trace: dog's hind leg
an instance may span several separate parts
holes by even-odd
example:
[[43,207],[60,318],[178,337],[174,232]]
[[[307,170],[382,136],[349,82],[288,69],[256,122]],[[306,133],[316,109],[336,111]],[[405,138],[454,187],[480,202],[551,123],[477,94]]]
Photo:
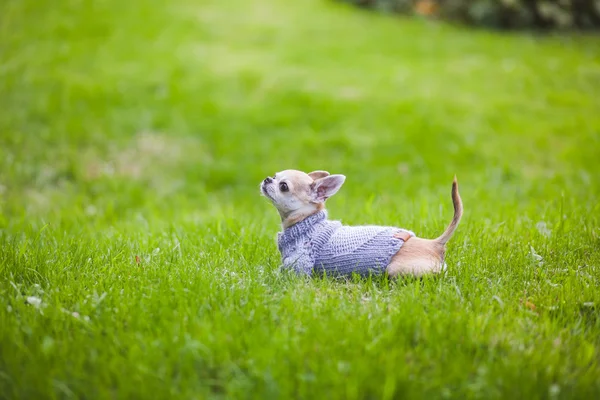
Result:
[[445,251],[444,246],[433,240],[424,239],[413,237],[404,243],[399,251],[393,257],[386,269],[386,271],[390,277],[411,275],[417,277],[432,273],[439,273],[445,269],[444,256]]

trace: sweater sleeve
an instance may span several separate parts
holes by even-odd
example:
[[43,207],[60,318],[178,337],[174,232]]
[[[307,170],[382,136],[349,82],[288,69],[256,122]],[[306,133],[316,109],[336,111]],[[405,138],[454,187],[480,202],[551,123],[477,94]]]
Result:
[[288,256],[283,259],[283,265],[280,267],[284,270],[290,270],[294,271],[297,275],[304,275],[311,276],[314,265],[314,261],[311,257],[309,253],[306,249],[301,249],[303,250],[296,251],[292,253]]

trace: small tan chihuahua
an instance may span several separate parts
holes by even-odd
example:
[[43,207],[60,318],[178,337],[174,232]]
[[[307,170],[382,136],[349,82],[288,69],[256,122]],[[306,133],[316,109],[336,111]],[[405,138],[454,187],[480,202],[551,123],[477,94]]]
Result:
[[452,197],[454,208],[454,217],[444,233],[436,239],[417,238],[413,232],[401,228],[381,226],[343,226],[341,222],[328,220],[324,202],[339,190],[345,181],[345,175],[331,175],[325,171],[314,171],[308,174],[297,170],[285,170],[265,179],[260,185],[261,193],[271,201],[281,216],[283,231],[278,234],[278,247],[282,255],[283,269],[291,269],[300,274],[310,275],[314,272],[337,275],[345,275],[355,273],[363,275],[385,273],[392,277],[411,275],[418,277],[428,273],[438,273],[446,268],[445,257],[445,246],[458,226],[463,212],[462,202],[459,194],[457,181],[455,176],[452,187]]

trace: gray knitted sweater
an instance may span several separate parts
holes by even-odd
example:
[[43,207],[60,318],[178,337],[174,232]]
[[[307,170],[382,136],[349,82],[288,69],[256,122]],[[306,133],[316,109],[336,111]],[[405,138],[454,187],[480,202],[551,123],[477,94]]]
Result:
[[392,257],[401,247],[404,243],[402,239],[395,238],[394,234],[404,231],[414,236],[413,232],[398,228],[381,226],[344,226],[338,221],[331,221],[327,219],[327,211],[323,210],[305,219],[286,229],[278,234],[278,246],[282,256],[283,268],[292,270],[299,274],[311,275],[314,270],[317,274],[338,275],[345,275],[356,273],[361,275],[380,274],[384,272]]

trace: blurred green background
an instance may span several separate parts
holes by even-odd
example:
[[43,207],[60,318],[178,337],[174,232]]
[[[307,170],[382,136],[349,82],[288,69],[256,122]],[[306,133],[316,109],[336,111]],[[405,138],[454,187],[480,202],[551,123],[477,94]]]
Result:
[[[439,20],[383,15],[331,1],[117,1],[113,0],[48,2],[4,0],[0,8],[0,398],[203,398],[207,397],[462,398],[592,398],[598,395],[600,246],[600,39],[591,35],[510,33],[447,25]],[[450,184],[457,174],[466,214],[448,250],[449,274],[425,281],[334,281],[306,280],[280,275],[275,236],[280,224],[275,209],[259,196],[258,183],[266,176],[287,168],[326,170],[348,176],[343,189],[329,201],[330,215],[351,224],[377,223],[406,227],[427,238],[439,234],[451,218]]]

